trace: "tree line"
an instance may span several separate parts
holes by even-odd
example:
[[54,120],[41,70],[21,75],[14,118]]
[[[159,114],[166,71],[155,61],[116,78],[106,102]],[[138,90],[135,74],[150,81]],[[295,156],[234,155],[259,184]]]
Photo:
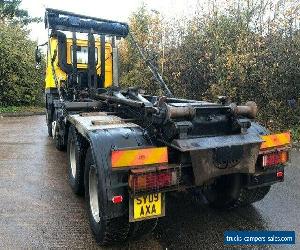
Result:
[[[137,42],[143,49],[147,57],[157,68],[176,97],[216,101],[218,96],[227,96],[228,101],[242,104],[249,100],[253,100],[258,104],[259,110],[258,120],[272,130],[293,129],[300,132],[297,128],[299,121],[300,61],[300,5],[297,0],[252,0],[228,1],[214,0],[196,1],[196,8],[187,17],[173,18],[166,17],[157,11],[151,10],[144,4],[129,16],[130,29]],[[29,38],[28,23],[41,20],[32,17],[24,10],[20,8],[21,0],[1,0],[0,5],[0,106],[21,105],[37,105],[43,102],[44,68],[35,70],[34,51],[37,44]],[[121,84],[126,87],[133,86],[140,87],[150,94],[162,95],[162,93],[135,47],[132,41],[129,37],[120,41],[121,69]]]
[[29,31],[27,27],[28,23],[41,21],[41,19],[31,17],[28,12],[20,7],[21,1],[19,0],[2,0],[0,3],[0,107],[31,105],[41,105],[43,101],[44,69],[43,65],[39,69],[35,69],[35,57],[34,53],[37,45],[36,42],[32,41],[29,36]]
[[[181,97],[216,101],[218,96],[227,96],[228,100],[240,104],[252,99],[258,104],[259,110],[258,120],[272,130],[297,128],[299,121],[300,65],[300,43],[299,18],[300,4],[296,1],[239,0],[241,1],[227,1],[220,7],[219,1],[198,1],[198,7],[190,16],[179,19],[168,19],[157,11],[149,10],[145,4],[131,15],[129,22],[131,30],[137,41],[161,73],[175,95]],[[121,82],[128,86],[134,84],[151,93],[159,93],[158,85],[154,83],[142,60],[134,49],[134,43],[128,38],[121,42],[121,62],[122,68]]]

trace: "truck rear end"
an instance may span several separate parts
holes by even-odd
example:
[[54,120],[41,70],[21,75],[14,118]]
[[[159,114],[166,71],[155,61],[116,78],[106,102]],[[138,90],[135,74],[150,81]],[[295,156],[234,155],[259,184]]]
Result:
[[[182,116],[177,113],[175,118],[167,118],[156,132],[160,134],[160,138],[152,139],[156,142],[153,146],[148,145],[135,147],[128,147],[111,150],[110,156],[111,160],[111,168],[113,173],[124,173],[128,174],[125,190],[118,195],[124,196],[128,193],[129,197],[129,220],[133,222],[165,215],[165,202],[164,193],[184,190],[189,191],[194,195],[203,195],[213,207],[231,208],[250,204],[264,197],[272,184],[283,181],[284,177],[284,166],[288,161],[288,153],[290,142],[290,133],[271,134],[265,129],[250,119],[244,117],[238,118],[230,106],[207,103],[186,103],[180,102],[180,106],[169,103],[165,104],[175,107],[188,107],[194,110],[192,115],[188,112]],[[254,192],[261,193],[263,189],[263,195],[252,197]]]
[[[88,206],[91,212],[90,220],[92,225],[94,221],[105,216],[111,220],[124,221],[117,227],[129,229],[120,242],[126,238],[134,238],[152,230],[155,226],[159,217],[165,216],[168,211],[166,204],[166,193],[175,192],[189,192],[197,199],[204,197],[213,208],[230,209],[249,205],[264,198],[270,190],[271,185],[284,181],[284,168],[289,159],[290,133],[270,134],[268,130],[253,121],[256,110],[252,103],[242,106],[238,106],[189,100],[169,98],[161,98],[153,96],[143,96],[149,103],[137,108],[132,106],[133,93],[115,91],[99,95],[96,99],[101,100],[105,98],[106,102],[101,104],[104,111],[109,106],[111,111],[90,112],[71,115],[67,117],[69,123],[86,142],[80,152],[85,152],[87,147],[92,149],[93,163],[100,171],[97,176],[101,187],[94,196],[100,196],[100,189],[105,201],[101,210],[99,201],[97,209],[93,209],[93,202],[89,201]],[[92,192],[89,186],[84,185],[86,197],[90,197]],[[85,171],[90,168],[86,164],[82,168],[86,177],[91,175]],[[105,244],[110,243],[110,240],[103,242],[103,238],[99,238],[98,242]],[[120,101],[113,97],[118,96]]]
[[[284,180],[284,168],[289,159],[290,133],[272,134],[266,129],[255,122],[257,107],[253,101],[241,106],[227,102],[223,97],[216,103],[174,98],[159,74],[149,60],[145,60],[155,79],[160,84],[165,95],[160,96],[144,95],[136,88],[121,89],[118,85],[117,48],[114,41],[121,37],[126,37],[129,32],[128,24],[81,15],[47,8],[45,24],[49,30],[48,55],[46,85],[46,103],[48,132],[54,139],[58,150],[67,150],[68,164],[68,180],[75,194],[85,196],[87,211],[92,231],[98,243],[104,245],[120,242],[148,233],[155,228],[158,218],[168,213],[166,202],[166,193],[183,191],[190,192],[196,198],[204,196],[212,207],[229,209],[247,205],[262,199],[269,192],[271,185]],[[76,39],[76,32],[89,34],[86,40]],[[62,31],[72,31],[72,38],[68,38]],[[142,50],[136,45],[143,58]],[[132,35],[131,40],[136,44]]]

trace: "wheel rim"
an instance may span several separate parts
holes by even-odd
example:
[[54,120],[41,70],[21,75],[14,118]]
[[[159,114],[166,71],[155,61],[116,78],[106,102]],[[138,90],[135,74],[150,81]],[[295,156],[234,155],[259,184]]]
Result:
[[76,174],[76,164],[75,149],[75,144],[73,140],[71,140],[70,147],[70,152],[69,154],[70,162],[72,177],[75,178]]
[[56,136],[56,129],[57,131],[56,125],[56,121],[53,121],[51,125],[52,129],[52,136],[54,140]]
[[90,167],[89,174],[89,196],[90,206],[93,218],[97,223],[100,221],[99,210],[98,195],[97,178],[95,169],[92,167]]

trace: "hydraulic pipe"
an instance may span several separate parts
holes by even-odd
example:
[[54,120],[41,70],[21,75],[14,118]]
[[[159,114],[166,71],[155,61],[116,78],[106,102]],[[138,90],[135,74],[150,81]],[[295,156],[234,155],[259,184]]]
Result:
[[234,103],[230,104],[232,111],[235,115],[240,115],[245,116],[251,119],[254,119],[256,117],[257,113],[257,107],[256,103],[252,101],[248,101],[245,105],[242,106],[238,106]]
[[196,113],[196,109],[190,105],[185,106],[181,107],[176,107],[169,105],[165,103],[162,106],[163,110],[164,108],[166,112],[166,119],[168,120],[174,118],[192,118],[194,117]]
[[46,28],[54,29],[58,30],[88,33],[91,31],[98,34],[113,35],[121,37],[125,37],[128,35],[129,29],[128,25],[125,23],[93,17],[77,14],[70,12],[47,8],[46,11],[46,16],[45,20],[49,20],[45,23]]
[[103,94],[97,94],[99,95],[95,95],[95,99],[97,100],[107,101],[111,101],[116,103],[123,104],[134,107],[139,108],[141,108],[145,106],[146,105],[142,102],[135,101],[128,99],[124,98],[120,98]]
[[101,35],[100,40],[101,38],[101,56],[100,54],[101,58],[101,85],[103,85],[98,87],[100,88],[104,88],[105,86],[105,60],[106,62],[105,55],[105,35]]

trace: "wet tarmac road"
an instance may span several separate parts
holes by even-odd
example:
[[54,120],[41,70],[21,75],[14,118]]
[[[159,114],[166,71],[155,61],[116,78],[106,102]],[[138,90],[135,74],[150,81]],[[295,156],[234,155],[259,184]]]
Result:
[[[67,166],[65,153],[57,151],[51,139],[47,137],[47,132],[44,116],[34,116],[30,117],[8,118],[0,118],[0,249],[41,248],[65,248],[72,249],[77,248],[94,249],[98,248],[90,231],[84,207],[84,199],[74,196],[67,182]],[[218,249],[223,248],[223,231],[228,230],[296,230],[296,242],[299,241],[300,224],[300,152],[292,151],[292,164],[286,170],[286,178],[284,183],[274,185],[269,194],[265,199],[252,206],[230,212],[222,212],[209,209],[206,205],[197,205],[191,202],[189,195],[181,194],[170,197],[167,201],[166,217],[160,220],[159,224],[153,234],[134,242],[128,242],[121,246],[113,247],[117,249]],[[300,249],[299,242],[293,248]]]

